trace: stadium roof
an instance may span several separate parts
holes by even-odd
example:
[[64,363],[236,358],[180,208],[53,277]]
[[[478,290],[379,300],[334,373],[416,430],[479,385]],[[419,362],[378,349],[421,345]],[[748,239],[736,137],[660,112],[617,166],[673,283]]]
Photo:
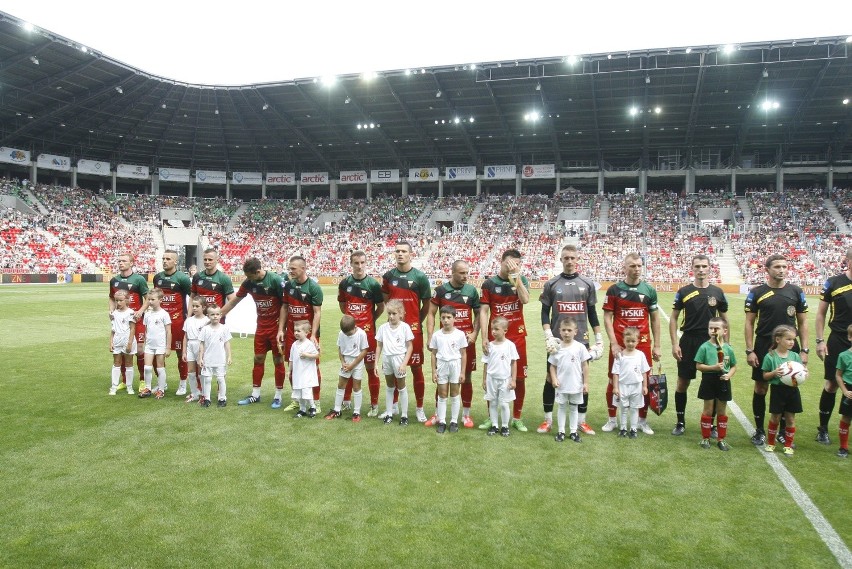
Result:
[[852,163],[852,66],[850,37],[825,37],[734,45],[730,53],[719,45],[664,48],[530,60],[481,62],[419,69],[383,71],[371,79],[356,75],[340,76],[330,85],[318,77],[243,86],[215,86],[184,83],[148,74],[68,39],[43,30],[28,31],[21,20],[0,11],[0,144],[33,152],[160,167],[252,171],[300,171],[503,164],[555,163],[558,170],[740,165],[745,158],[753,163]]

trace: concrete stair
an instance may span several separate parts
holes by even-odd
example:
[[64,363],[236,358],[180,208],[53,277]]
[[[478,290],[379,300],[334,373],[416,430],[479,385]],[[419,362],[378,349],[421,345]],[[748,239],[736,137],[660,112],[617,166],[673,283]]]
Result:
[[847,234],[851,231],[834,203],[831,199],[824,199],[824,204],[826,208],[831,215],[837,227],[837,231],[840,233]]
[[714,246],[717,252],[716,259],[719,265],[720,275],[720,281],[725,284],[743,284],[742,274],[736,262],[733,250],[729,242],[714,239]]

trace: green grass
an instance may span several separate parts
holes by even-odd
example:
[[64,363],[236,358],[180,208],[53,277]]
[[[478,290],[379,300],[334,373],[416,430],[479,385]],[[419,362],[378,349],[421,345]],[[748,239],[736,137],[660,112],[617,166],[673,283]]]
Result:
[[[235,401],[250,391],[252,339],[233,340],[234,362],[228,377],[229,407],[204,409],[171,395],[161,401],[106,395],[109,383],[108,325],[104,285],[0,287],[0,415],[2,419],[0,517],[0,566],[164,567],[169,566],[482,566],[689,567],[837,566],[836,561],[739,424],[731,417],[729,453],[699,449],[697,385],[691,386],[686,437],[670,437],[675,404],[661,417],[648,418],[658,434],[631,442],[601,432],[578,445],[533,432],[540,421],[544,355],[536,299],[528,305],[530,375],[524,414],[530,433],[490,438],[477,429],[441,436],[414,423],[406,429],[367,418],[359,426],[347,421],[300,421],[268,407],[273,386],[271,362],[267,365],[262,404],[239,408]],[[798,418],[797,455],[784,463],[847,544],[852,543],[852,519],[845,494],[852,464],[834,457],[835,448],[814,443],[822,366],[811,364],[812,380],[802,388],[805,412]],[[329,288],[323,312],[323,410],[330,409],[334,394],[336,326],[340,316]],[[597,429],[605,420],[604,365],[593,362],[589,419]],[[735,379],[735,400],[750,417],[752,383],[743,367]],[[742,296],[731,295],[732,334],[738,357],[742,354]],[[486,416],[477,374],[473,415],[478,422]],[[673,387],[676,370],[664,332],[665,367]],[[167,363],[172,393],[178,381],[173,357]],[[661,304],[668,313],[672,294],[661,294]],[[434,391],[427,377],[427,412]],[[832,436],[836,440],[837,417],[832,418]]]

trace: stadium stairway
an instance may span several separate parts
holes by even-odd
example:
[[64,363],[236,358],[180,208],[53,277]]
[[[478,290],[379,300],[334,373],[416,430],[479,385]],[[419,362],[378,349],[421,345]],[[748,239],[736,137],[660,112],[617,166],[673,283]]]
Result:
[[845,234],[849,234],[850,230],[835,204],[831,199],[824,199],[824,204],[827,210],[831,215],[837,227],[837,232]]
[[473,227],[480,214],[485,207],[485,202],[481,202],[477,203],[474,209],[468,219],[464,221],[469,227]]
[[733,250],[729,241],[716,238],[712,239],[714,247],[717,252],[716,259],[718,263],[720,274],[720,281],[724,284],[743,284],[742,274],[736,262]]
[[249,207],[249,203],[242,203],[238,208],[233,215],[229,220],[226,226],[226,230],[230,231],[238,226],[240,217]]
[[24,188],[23,192],[27,197],[27,202],[34,205],[40,214],[45,216],[49,215],[49,211],[47,209],[36,197],[29,188]]
[[604,198],[601,202],[598,219],[598,225],[600,233],[604,234],[608,233],[608,225],[610,206],[610,202]]
[[50,244],[60,247],[62,251],[67,257],[77,263],[83,268],[84,272],[94,273],[100,271],[99,267],[98,267],[87,258],[78,252],[71,246],[63,244],[60,239],[48,231],[41,229],[36,229],[36,232],[44,238]]
[[415,222],[415,225],[426,225],[430,219],[433,211],[434,211],[434,205],[427,205],[420,214]]
[[752,213],[749,205],[747,197],[738,197],[737,202],[743,214],[744,218],[743,222],[746,226],[749,224],[752,217]]

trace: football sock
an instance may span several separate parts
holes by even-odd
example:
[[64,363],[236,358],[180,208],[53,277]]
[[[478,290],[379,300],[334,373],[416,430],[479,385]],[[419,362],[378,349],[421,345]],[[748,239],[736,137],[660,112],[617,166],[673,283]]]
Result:
[[557,433],[565,433],[566,409],[566,404],[560,404],[555,405],[557,406]]
[[360,415],[363,402],[363,392],[360,388],[359,390],[353,392],[353,409],[352,407],[353,414],[357,414]]
[[275,385],[278,390],[283,390],[285,380],[286,376],[286,368],[283,361],[280,363],[274,364],[274,377]]
[[131,365],[131,367],[127,368],[125,372],[125,377],[126,385],[128,389],[132,389],[134,378],[134,370]]
[[190,371],[190,376],[188,383],[190,390],[191,395],[194,399],[200,395],[200,391],[195,370]]
[[498,411],[498,404],[495,400],[488,408],[489,414],[489,418],[491,422],[492,426],[499,428]]
[[638,410],[638,415],[643,422],[646,419],[648,410],[650,407],[650,395],[646,394],[643,398],[644,402],[644,406]]
[[150,390],[153,385],[153,366],[144,366],[143,368],[145,387]]
[[[113,366],[111,374],[111,384],[113,388],[118,387],[121,374],[121,366]],[[132,386],[132,382],[128,385]]]
[[639,422],[640,410],[635,408],[630,408],[630,418],[631,430],[637,430]]
[[819,406],[819,417],[820,427],[825,431],[828,427],[829,421],[835,405],[837,392],[829,393],[827,390],[823,389],[820,399]]
[[503,427],[509,427],[511,416],[509,403],[506,401],[500,401],[500,411],[503,422]]
[[778,430],[778,423],[774,422],[770,420],[768,424],[767,439],[767,444],[770,446],[774,446],[776,441],[776,437]]
[[848,449],[849,427],[850,423],[841,420],[839,428],[839,438],[840,448]]
[[[337,388],[335,395],[335,400],[333,408],[334,411],[340,412],[346,389]],[[351,378],[349,383],[348,381],[348,385],[351,384]]]
[[386,413],[392,416],[393,412],[393,403],[395,391],[395,387],[386,387]]
[[513,418],[517,420],[521,418],[525,395],[525,379],[517,376],[516,381],[515,393],[516,397],[513,406]]
[[313,399],[307,399],[306,402],[308,409],[314,409],[315,411],[317,400]]
[[218,400],[227,400],[227,394],[226,379],[224,375],[221,376],[217,378],[218,382],[218,390],[217,394]]
[[622,430],[628,430],[628,408],[624,407],[620,407],[620,424]]
[[614,397],[613,388],[612,384],[608,384],[606,392],[606,398],[608,410],[608,414],[610,421],[614,421],[616,416],[616,408],[613,402]]
[[300,412],[306,413],[307,411],[307,400],[305,399],[300,398],[298,399],[297,399],[299,403],[299,408]]
[[202,375],[202,398],[209,400],[210,398],[211,390],[212,376],[206,375]]
[[342,401],[351,401],[351,395],[353,391],[353,381],[351,377],[349,377],[345,387]]
[[368,385],[370,396],[370,404],[374,406],[378,404],[378,399],[381,386],[380,378],[379,378],[375,368],[367,370],[368,380]]
[[718,440],[722,440],[726,438],[728,425],[728,415],[717,415],[717,424]]
[[[283,389],[276,388],[274,392],[274,394],[273,399],[282,399],[283,391]],[[257,394],[255,394],[255,390],[253,388],[252,396],[257,397],[261,396],[260,395],[260,391],[261,390],[257,389]]]
[[764,418],[766,410],[766,395],[754,393],[752,403],[754,417],[756,429],[763,432],[764,426]]
[[555,389],[547,377],[544,383],[542,398],[543,400],[543,407],[545,414],[552,413],[554,405],[555,399]]
[[[675,392],[674,396],[675,402],[676,414],[677,420],[676,418],[677,423],[685,424],[685,413],[687,402],[687,392],[679,393],[681,392]],[[703,420],[703,414],[702,417]]]
[[404,388],[398,389],[399,397],[399,409],[401,417],[408,417],[408,408],[409,398],[408,394],[407,387],[402,387]]
[[188,377],[188,371],[187,362],[184,362],[182,358],[182,350],[177,350],[175,354],[177,358],[178,366],[179,377],[183,383],[181,384],[185,389],[185,383]]
[[470,417],[470,408],[468,405],[467,407],[463,407],[463,417]]
[[157,373],[158,381],[158,390],[164,391],[167,383],[167,379],[166,368],[162,367],[156,369]]
[[793,443],[795,435],[796,429],[795,427],[787,427],[785,431],[785,447],[792,448]]
[[586,414],[585,410],[583,410],[582,406],[578,406],[578,424],[581,424],[586,423]]
[[578,417],[579,413],[578,409],[578,405],[571,404],[568,411],[569,421],[569,429],[571,433],[576,433],[578,426]]
[[466,381],[461,384],[461,389],[460,391],[462,407],[467,410],[465,416],[469,416],[469,410],[471,406],[473,397],[473,385],[472,381]]
[[[702,414],[701,417],[701,423],[700,423],[702,439],[709,439],[711,435],[712,421],[712,417],[708,415]],[[723,438],[720,432],[719,438]]]
[[461,406],[461,397],[459,395],[450,397],[451,405],[451,422],[458,423],[458,419],[459,413]]
[[545,412],[544,415],[545,422],[549,423],[547,424],[552,424],[552,415],[553,415],[552,411],[548,412]]
[[187,386],[187,382],[186,379],[181,379],[179,382],[179,390],[185,390]]
[[417,407],[422,408],[425,394],[425,381],[422,366],[411,366],[413,378],[414,390],[416,405]]
[[787,434],[786,433],[786,421],[783,415],[780,419],[778,429],[779,433]]
[[[588,393],[583,393],[583,399],[582,403],[578,405],[578,409],[581,414],[585,415],[586,414],[588,405],[589,397]],[[585,422],[585,420],[584,420],[580,422]]]
[[447,400],[446,398],[438,397],[436,415],[439,423],[446,423]]
[[252,370],[252,379],[253,387],[259,388],[261,387],[265,369],[264,363],[254,363]]

